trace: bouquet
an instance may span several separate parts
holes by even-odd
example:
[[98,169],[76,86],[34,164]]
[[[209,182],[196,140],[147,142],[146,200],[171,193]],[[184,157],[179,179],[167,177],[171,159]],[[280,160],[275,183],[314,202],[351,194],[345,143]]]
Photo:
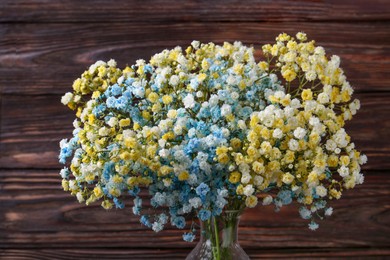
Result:
[[[62,96],[62,103],[76,111],[73,136],[70,140],[65,139],[60,142],[60,162],[69,165],[61,171],[62,187],[87,205],[99,200],[103,208],[124,208],[126,203],[132,205],[133,213],[140,216],[141,223],[157,232],[162,230],[167,223],[180,229],[186,228],[186,215],[205,221],[222,214],[223,210],[239,210],[273,203],[277,209],[294,201],[300,204],[299,213],[302,218],[307,219],[309,228],[313,230],[318,229],[318,220],[332,214],[332,208],[327,205],[328,200],[340,198],[343,191],[363,182],[361,167],[368,159],[358,151],[344,127],[346,121],[351,119],[360,107],[359,99],[352,99],[353,90],[340,67],[340,58],[334,55],[329,58],[322,47],[316,46],[314,41],[309,41],[303,32],[293,37],[283,33],[278,36],[274,45],[267,44],[262,47],[264,59],[258,62],[254,60],[254,47],[247,47],[239,42],[218,45],[213,43],[203,44],[195,40],[184,50],[179,47],[156,54],[149,61],[139,60],[133,65],[119,70],[114,60],[96,62],[73,83],[73,91]],[[153,209],[143,209],[140,190],[147,190]],[[182,234],[185,241],[193,241],[196,233],[194,223]]]

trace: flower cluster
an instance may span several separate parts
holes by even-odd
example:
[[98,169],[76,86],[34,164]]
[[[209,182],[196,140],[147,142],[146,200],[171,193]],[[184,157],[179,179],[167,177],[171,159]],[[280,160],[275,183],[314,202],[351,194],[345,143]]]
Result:
[[[61,141],[60,162],[65,164],[68,158],[72,158],[69,166],[61,171],[62,185],[82,202],[91,203],[101,199],[103,208],[124,208],[128,195],[133,196],[133,213],[140,216],[141,223],[158,232],[168,223],[180,229],[186,226],[185,215],[194,214],[203,222],[214,216],[219,216],[224,209],[238,209],[257,206],[259,196],[275,189],[277,196],[263,196],[264,206],[273,202],[278,208],[295,200],[303,205],[299,212],[304,219],[312,219],[309,228],[316,229],[315,216],[331,214],[332,208],[326,207],[326,199],[340,198],[343,188],[351,188],[364,181],[359,168],[367,159],[357,151],[343,127],[345,120],[350,120],[359,108],[358,100],[351,101],[352,90],[339,67],[339,58],[335,56],[328,60],[323,49],[307,41],[304,33],[299,33],[296,39],[285,34],[279,35],[275,45],[265,45],[262,49],[268,60],[256,63],[252,50],[238,42],[219,45],[194,42],[184,51],[179,47],[156,54],[148,61],[138,60],[135,65],[119,70],[114,61],[94,63],[73,85],[74,93],[65,93],[61,102],[77,111],[72,139]],[[143,214],[140,192],[144,188],[151,196],[150,203],[159,213]],[[182,236],[185,241],[194,241],[193,228]]]

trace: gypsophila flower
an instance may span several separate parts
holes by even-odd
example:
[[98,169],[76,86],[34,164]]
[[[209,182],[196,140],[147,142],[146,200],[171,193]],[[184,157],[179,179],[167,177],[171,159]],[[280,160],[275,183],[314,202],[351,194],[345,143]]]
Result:
[[[344,191],[364,182],[360,167],[367,162],[367,157],[356,149],[345,129],[346,121],[351,120],[360,108],[360,102],[352,98],[353,90],[340,67],[340,58],[334,54],[330,59],[323,48],[308,40],[306,34],[298,33],[295,37],[281,33],[274,44],[267,44],[262,47],[266,60],[255,62],[254,48],[244,46],[241,42],[218,44],[194,41],[185,49],[178,47],[155,54],[149,61],[140,59],[133,65],[119,69],[115,61],[96,61],[72,84],[73,92],[67,92],[60,101],[76,113],[73,136],[60,142],[59,162],[67,165],[60,172],[63,188],[88,205],[100,200],[103,209],[123,208],[129,205],[127,195],[133,196],[132,212],[140,217],[141,223],[157,232],[163,230],[167,223],[181,229],[185,228],[187,215],[197,216],[201,221],[210,221],[226,210],[241,210],[245,207],[256,207],[261,194],[263,206],[273,203],[277,209],[294,201],[300,204],[299,214],[310,221],[309,228],[315,230],[319,225],[313,220],[332,215],[333,209],[325,204],[331,199],[339,199]],[[150,195],[150,205],[155,208],[155,214],[145,215],[141,195],[143,190]],[[183,236],[183,240],[191,242],[195,239],[193,224]],[[278,195],[273,198],[268,192]]]

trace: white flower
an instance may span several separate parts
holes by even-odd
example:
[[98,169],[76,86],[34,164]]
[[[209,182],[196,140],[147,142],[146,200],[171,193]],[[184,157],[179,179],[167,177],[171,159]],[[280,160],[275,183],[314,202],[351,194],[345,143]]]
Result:
[[227,104],[224,104],[221,108],[221,115],[223,116],[227,116],[231,114],[231,106]]
[[332,139],[328,139],[325,145],[326,149],[330,151],[334,151],[337,147],[337,145]]
[[[201,91],[197,91],[196,94],[197,97],[200,98],[204,96],[204,93]],[[203,102],[202,106],[203,108],[203,104],[204,104]]]
[[195,41],[195,40],[191,42],[191,45],[196,49],[198,49],[200,45],[200,42],[199,41]]
[[264,198],[262,204],[262,205],[266,206],[264,205],[268,205],[271,204],[273,200],[272,196],[268,195],[265,197]]
[[116,61],[114,59],[110,59],[107,63],[108,66],[112,67],[116,67],[117,65]]
[[170,79],[169,84],[174,87],[178,85],[180,81],[179,77],[176,75],[172,75]]
[[169,150],[167,149],[162,149],[159,151],[159,155],[163,158],[167,158],[169,155]]
[[305,76],[308,81],[312,81],[315,80],[317,75],[315,71],[314,70],[310,70],[306,72],[305,75]]
[[289,149],[293,151],[295,151],[299,148],[299,144],[297,140],[293,139],[289,139],[291,140],[288,142]]
[[189,200],[190,205],[194,208],[199,208],[202,204],[201,199],[198,197],[196,197]]
[[316,125],[320,124],[320,120],[316,117],[311,117],[309,120],[309,124],[313,126],[317,126]]
[[320,185],[321,186],[317,186],[316,189],[316,194],[321,197],[325,197],[327,194],[327,190],[324,186]]
[[111,117],[107,123],[110,127],[115,127],[117,125],[118,121],[119,120],[115,117]]
[[100,136],[108,136],[110,134],[111,130],[109,128],[105,127],[101,127],[99,130],[99,132],[98,132]]
[[183,101],[185,108],[193,108],[195,106],[195,102],[194,97],[192,94],[187,94],[187,95],[183,100]]
[[217,105],[219,101],[219,99],[218,95],[212,94],[210,98],[209,99],[209,103],[211,107],[213,107]]
[[294,109],[300,108],[301,104],[299,100],[295,98],[291,101],[290,105],[291,107],[292,108],[296,108]]
[[325,216],[331,216],[333,212],[333,208],[331,207],[330,207],[326,209],[325,212]]
[[304,137],[306,134],[306,130],[300,127],[299,127],[295,129],[294,131],[294,135],[297,139],[301,140],[300,139],[304,138]]
[[237,100],[239,97],[239,93],[235,92],[233,92],[231,93],[231,97],[233,100]]
[[152,226],[152,230],[156,232],[158,232],[162,230],[163,229],[163,225],[162,224],[158,222],[154,222]]
[[246,173],[242,175],[241,179],[241,183],[244,184],[248,184],[250,182],[251,178],[252,178],[250,174]]
[[282,138],[283,134],[282,130],[278,128],[276,128],[273,132],[273,137],[278,139]]
[[117,82],[120,86],[122,84],[124,80],[124,76],[122,76],[118,78]]
[[183,127],[179,125],[175,125],[174,129],[173,130],[176,135],[181,135],[183,132]]
[[340,176],[343,177],[343,178],[348,176],[349,174],[349,168],[347,168],[347,167],[343,165],[344,166],[342,166],[337,170]]
[[363,154],[363,156],[362,154],[359,158],[359,163],[362,164],[366,164],[368,159],[367,160],[367,156]]
[[255,186],[259,186],[263,183],[264,179],[262,176],[258,175],[257,174],[254,178],[254,182],[253,180]]
[[325,104],[329,102],[330,99],[328,94],[324,92],[323,92],[319,94],[317,98],[317,99],[321,104]]
[[61,102],[62,104],[66,105],[70,102],[71,102],[73,98],[73,94],[69,92],[67,92],[63,97],[62,95]]
[[83,196],[81,192],[77,192],[76,196],[78,201],[79,201],[79,203],[85,202],[84,201],[84,200]]
[[237,123],[238,127],[242,130],[245,130],[247,128],[246,125],[245,121],[243,120],[239,120]]
[[254,193],[254,189],[252,185],[248,185],[244,187],[243,191],[244,195],[249,196],[253,194]]

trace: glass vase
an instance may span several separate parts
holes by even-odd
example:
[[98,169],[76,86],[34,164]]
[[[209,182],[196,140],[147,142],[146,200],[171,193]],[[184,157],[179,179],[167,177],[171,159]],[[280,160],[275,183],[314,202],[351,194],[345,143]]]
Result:
[[212,217],[206,221],[200,221],[201,227],[201,231],[200,240],[196,246],[187,257],[186,260],[249,260],[248,256],[241,247],[238,242],[238,228],[240,216],[243,211],[237,210],[225,210],[220,216]]

